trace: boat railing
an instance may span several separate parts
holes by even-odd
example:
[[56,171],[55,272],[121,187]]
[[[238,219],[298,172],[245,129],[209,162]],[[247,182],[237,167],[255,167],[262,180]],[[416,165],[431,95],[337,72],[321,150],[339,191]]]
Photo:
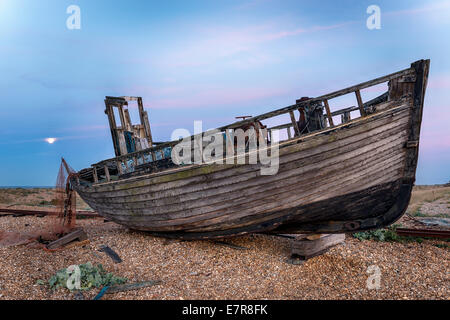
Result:
[[[345,123],[351,121],[351,112],[356,111],[360,111],[360,106],[352,106],[350,107],[344,108],[331,112],[331,117],[333,117],[341,115],[341,123]],[[291,118],[291,122],[275,126],[268,128],[268,133],[270,137],[273,130],[279,130],[286,129],[287,133],[288,139],[292,138],[292,130],[293,128],[295,133],[295,128],[294,126],[296,121],[292,121]],[[366,114],[369,108],[374,105],[388,100],[388,92],[385,93],[363,104],[363,105]],[[324,127],[327,127],[326,123]],[[329,124],[329,119],[328,122]]]
[[[361,117],[366,116],[366,111],[368,106],[387,100],[387,93],[370,101],[363,103],[360,90],[402,77],[406,78],[405,82],[414,82],[415,70],[413,67],[384,76],[318,97],[305,100],[297,100],[296,104],[239,121],[232,124],[215,129],[222,132],[232,129],[242,128],[247,125],[284,114],[290,114],[291,118],[291,123],[274,126],[267,130],[270,138],[272,130],[288,129],[288,139],[292,138],[291,128],[294,128],[294,136],[299,136],[298,124],[294,116],[294,111],[312,104],[319,104],[326,110],[324,115],[327,120],[326,128],[335,127],[333,117],[341,114],[343,122],[350,120],[350,112],[355,111],[359,111]],[[168,159],[167,151],[180,142],[182,140],[161,143],[149,148],[108,159],[92,165],[91,173],[93,177],[93,183],[99,182],[99,172],[103,173],[104,178],[107,182],[111,181],[110,169],[115,170],[119,176],[132,172],[136,169],[147,164],[156,164],[160,161]],[[329,105],[329,100],[345,95],[350,93],[354,93],[358,105],[331,112]],[[202,133],[189,137],[193,139],[201,137]]]

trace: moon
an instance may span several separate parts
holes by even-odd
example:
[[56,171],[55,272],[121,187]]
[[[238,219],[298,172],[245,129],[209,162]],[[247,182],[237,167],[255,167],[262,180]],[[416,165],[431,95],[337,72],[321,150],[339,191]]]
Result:
[[46,138],[45,141],[50,144],[52,144],[57,141],[57,138]]

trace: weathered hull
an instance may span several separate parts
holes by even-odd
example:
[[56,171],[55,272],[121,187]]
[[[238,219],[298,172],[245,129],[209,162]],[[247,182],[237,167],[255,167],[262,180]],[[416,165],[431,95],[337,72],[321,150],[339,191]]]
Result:
[[416,145],[412,147],[409,142],[418,140],[422,110],[425,79],[421,86],[417,85],[412,95],[383,104],[383,110],[338,126],[286,141],[280,145],[278,174],[265,176],[260,174],[260,165],[230,165],[206,164],[167,170],[162,172],[97,184],[87,187],[76,185],[77,192],[96,211],[108,219],[131,228],[150,232],[156,235],[189,239],[197,239],[232,236],[253,232],[296,232],[337,233],[369,229],[387,225],[398,219],[406,209],[414,181],[418,150]]

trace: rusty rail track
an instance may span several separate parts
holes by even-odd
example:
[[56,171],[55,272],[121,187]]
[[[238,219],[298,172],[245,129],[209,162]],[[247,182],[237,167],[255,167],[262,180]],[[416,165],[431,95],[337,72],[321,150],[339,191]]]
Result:
[[433,238],[450,239],[450,230],[445,230],[425,229],[421,229],[401,228],[397,228],[396,233],[401,236],[425,237]]
[[[52,215],[58,215],[58,212],[54,211],[34,210],[18,209],[0,208],[0,216],[3,215],[32,215],[30,216],[37,215],[43,216]],[[86,217],[99,218],[101,217],[98,213],[89,211],[77,211],[76,216],[79,217]]]

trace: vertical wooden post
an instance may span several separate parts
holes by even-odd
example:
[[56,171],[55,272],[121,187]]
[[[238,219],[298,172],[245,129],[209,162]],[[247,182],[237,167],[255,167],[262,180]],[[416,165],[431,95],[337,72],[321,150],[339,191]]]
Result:
[[95,166],[93,166],[93,173],[94,183],[98,183],[98,179],[97,170]]
[[292,110],[290,111],[289,112],[291,120],[292,123],[294,128],[295,134],[296,136],[300,136],[300,132],[297,122],[295,118],[294,112]]
[[341,115],[341,122],[344,123],[345,123],[351,120],[351,115],[349,111],[345,112]]
[[356,90],[355,93],[357,101],[361,116],[365,116],[366,114],[362,100],[360,92],[360,90]]
[[116,157],[120,155],[120,151],[118,148],[118,144],[116,132],[116,120],[114,114],[113,105],[109,104],[108,99],[105,99],[105,113],[107,114],[109,122],[112,140],[115,153]]
[[329,122],[330,127],[333,127],[334,125],[334,124],[331,114],[330,108],[328,102],[328,100],[323,100],[325,108],[327,113],[327,117]]
[[132,124],[130,116],[129,111],[128,109],[124,109],[124,118],[126,122],[126,130],[128,131],[132,131]]
[[135,168],[138,164],[137,157],[135,156],[133,156],[133,160],[134,166]]
[[145,136],[147,139],[149,146],[150,147],[154,146],[153,145],[151,129],[148,118],[148,113],[144,110],[143,106],[142,97],[138,97],[137,99],[139,112],[141,124],[144,128]]
[[123,174],[123,170],[121,161],[118,160],[117,163],[117,167],[119,174],[119,175]]
[[125,131],[126,129],[127,131],[127,127],[125,117],[123,105],[118,105],[119,114],[121,125],[121,129]]
[[292,136],[291,132],[290,127],[285,128],[287,129],[288,139],[291,139],[292,137]]
[[111,179],[110,180],[110,175],[108,166],[106,165],[104,165],[104,168],[106,179],[109,183]]
[[415,74],[416,80],[414,84],[413,95],[413,107],[411,111],[411,121],[408,139],[409,143],[413,147],[406,150],[406,163],[404,175],[404,179],[408,179],[408,183],[412,183],[415,181],[415,177],[417,165],[418,153],[418,143],[420,135],[420,126],[422,118],[424,98],[427,86],[430,63],[430,60],[419,60],[410,65],[415,69]]

